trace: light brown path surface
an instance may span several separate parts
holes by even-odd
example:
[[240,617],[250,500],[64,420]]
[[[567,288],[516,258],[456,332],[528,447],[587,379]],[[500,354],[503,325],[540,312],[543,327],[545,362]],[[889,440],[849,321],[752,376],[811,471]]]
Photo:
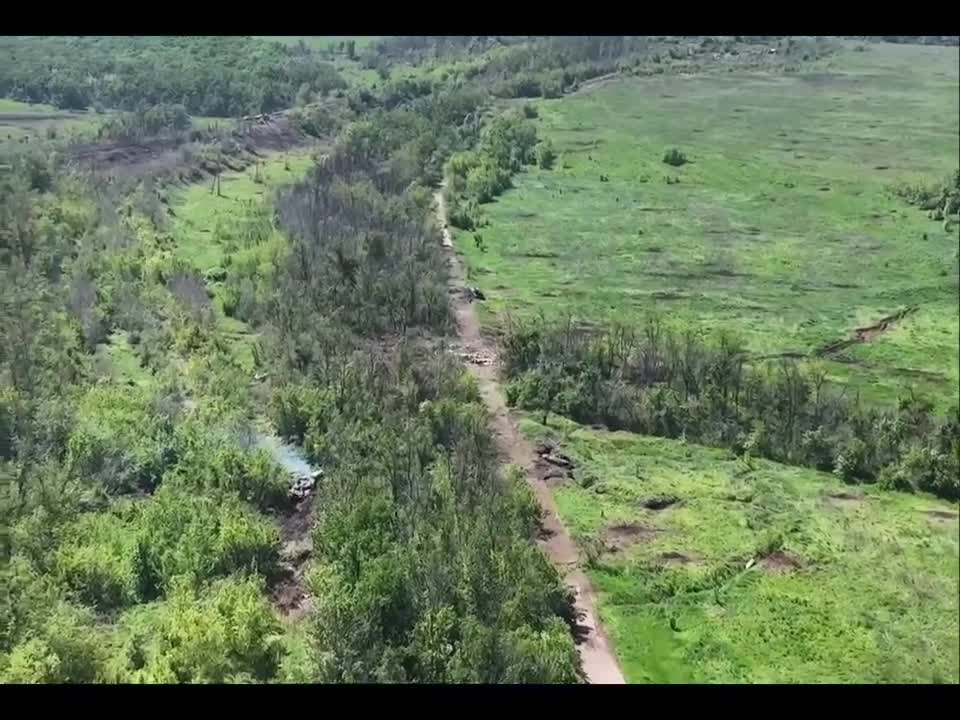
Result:
[[588,682],[595,684],[626,684],[608,639],[597,623],[594,594],[587,578],[579,566],[579,553],[568,532],[561,522],[550,490],[533,472],[534,449],[522,435],[510,415],[499,382],[495,346],[481,335],[479,322],[469,293],[464,291],[466,276],[463,263],[454,250],[447,224],[446,206],[441,191],[435,197],[437,213],[443,232],[443,247],[448,261],[451,299],[459,329],[460,351],[468,359],[467,368],[477,380],[482,397],[493,418],[493,429],[504,460],[523,469],[528,481],[544,511],[544,537],[539,542],[543,551],[564,574],[566,583],[575,590],[575,605],[579,621],[577,646]]

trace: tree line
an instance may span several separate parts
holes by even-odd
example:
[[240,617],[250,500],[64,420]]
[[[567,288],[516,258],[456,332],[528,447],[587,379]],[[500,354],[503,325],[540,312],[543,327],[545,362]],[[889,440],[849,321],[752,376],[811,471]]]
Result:
[[508,403],[541,413],[546,424],[550,413],[559,413],[583,423],[603,423],[607,427],[729,448],[738,453],[831,471],[848,482],[876,482],[888,489],[930,492],[953,501],[960,498],[960,412],[956,407],[939,417],[930,402],[909,392],[892,411],[868,406],[847,390],[830,384],[823,368],[805,366],[787,358],[764,362],[749,361],[742,345],[727,333],[711,340],[688,330],[680,333],[654,317],[639,327],[618,326],[595,332],[583,331],[570,322],[552,323],[540,320],[510,324],[502,343],[501,359],[508,382]]
[[241,36],[91,37],[52,36],[30,37],[8,36],[0,39],[0,95],[31,103],[47,103],[63,109],[111,108],[132,111],[144,106],[182,105],[189,114],[226,117],[291,108],[298,92],[304,87],[320,95],[347,85],[332,66],[278,44]]

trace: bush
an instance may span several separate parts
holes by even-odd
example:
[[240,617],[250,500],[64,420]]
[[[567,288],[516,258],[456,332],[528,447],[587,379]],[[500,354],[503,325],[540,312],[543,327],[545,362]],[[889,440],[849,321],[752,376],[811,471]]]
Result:
[[825,434],[823,428],[819,427],[804,432],[801,439],[801,447],[804,452],[804,463],[822,471],[830,471],[835,467],[836,459],[834,455],[834,449],[832,444]]
[[120,622],[118,647],[109,661],[105,679],[112,683],[220,683],[246,681],[267,682],[274,678],[284,652],[281,642],[281,627],[263,596],[263,585],[252,577],[219,581],[201,592],[184,585],[177,586],[167,601],[132,612]]
[[136,558],[136,540],[131,528],[116,516],[109,514],[90,514],[83,516],[67,530],[57,554],[56,561],[57,573],[82,602],[95,607],[102,612],[109,611],[129,605],[139,601],[139,579]]
[[474,196],[479,203],[488,203],[511,186],[510,174],[507,170],[489,163],[484,163],[471,169],[466,178],[466,190],[468,194]]
[[93,626],[93,619],[88,612],[60,603],[46,619],[44,624],[33,637],[28,638],[13,648],[9,656],[6,668],[0,671],[0,682],[7,684],[42,684],[93,683],[100,675],[104,660],[101,639]]
[[932,448],[912,447],[898,464],[883,468],[879,480],[881,485],[890,489],[910,491],[925,491],[950,500],[960,499],[960,464],[957,459],[946,453],[941,453]]
[[539,117],[539,113],[537,107],[532,104],[528,103],[523,106],[523,113],[525,118],[530,119],[535,119]]
[[851,481],[857,479],[863,479],[865,475],[866,457],[867,448],[864,442],[858,438],[854,438],[841,445],[837,455],[834,468],[834,474],[846,481]]
[[271,418],[280,436],[287,440],[298,443],[302,443],[309,427],[323,431],[329,418],[334,410],[330,395],[313,385],[288,384],[276,391],[272,397],[270,405]]
[[662,161],[666,164],[677,167],[684,165],[688,160],[684,153],[675,148],[666,151]]
[[246,448],[239,445],[238,431],[226,426],[211,426],[197,419],[192,418],[177,428],[178,463],[164,477],[164,482],[180,488],[205,491],[217,494],[231,494],[264,510],[281,507],[286,504],[289,481],[285,473],[265,450]]
[[276,528],[228,496],[215,499],[164,488],[156,495],[136,523],[137,544],[136,553],[142,597],[147,599],[171,591],[179,578],[193,584],[239,571],[268,574],[272,572],[279,548],[279,539]]
[[551,169],[555,163],[557,155],[553,148],[552,142],[548,139],[544,139],[537,147],[538,164],[541,169]]
[[67,466],[69,474],[85,483],[97,480],[107,492],[117,493],[152,489],[175,460],[170,419],[154,409],[157,398],[152,398],[143,391],[116,387],[95,387],[81,399],[77,420],[67,444]]

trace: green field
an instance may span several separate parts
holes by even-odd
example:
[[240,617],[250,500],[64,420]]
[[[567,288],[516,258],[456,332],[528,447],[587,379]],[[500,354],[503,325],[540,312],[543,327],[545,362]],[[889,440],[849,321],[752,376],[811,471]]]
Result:
[[[177,256],[189,262],[201,273],[224,263],[225,244],[229,242],[236,222],[242,218],[247,203],[259,203],[268,198],[279,188],[302,178],[314,163],[313,154],[308,149],[269,156],[258,168],[250,167],[240,172],[224,173],[221,177],[221,196],[212,193],[210,183],[202,183],[189,186],[174,196],[172,205],[176,214],[173,230]],[[235,356],[245,368],[253,368],[251,342],[253,338],[246,324],[223,313],[219,288],[214,286],[214,299],[217,309],[217,322]],[[239,251],[237,257],[249,256],[253,262],[263,262],[270,252],[270,248],[254,247]]]
[[[957,48],[876,44],[864,52],[844,52],[814,73],[668,76],[611,81],[569,98],[538,102],[538,132],[552,140],[560,156],[553,170],[534,168],[514,179],[515,187],[485,209],[490,225],[481,229],[487,252],[477,251],[469,233],[458,233],[458,247],[466,254],[472,279],[490,298],[484,309],[488,323],[507,311],[520,315],[568,313],[587,320],[633,319],[653,308],[671,318],[737,331],[755,353],[806,353],[905,307],[918,307],[915,313],[871,344],[854,346],[828,368],[836,378],[861,384],[875,400],[891,400],[905,382],[947,401],[955,397],[960,376],[956,222],[949,230],[888,192],[892,182],[938,182],[957,167],[960,154],[960,102]],[[662,162],[665,151],[674,146],[686,154],[691,162],[676,168]]]
[[298,45],[301,41],[312,50],[327,50],[343,41],[344,42],[354,41],[358,50],[370,45],[379,40],[381,36],[292,36],[254,36],[258,39],[277,42],[290,46]]
[[[561,516],[581,546],[596,558],[588,571],[599,593],[601,614],[629,682],[767,683],[776,682],[959,682],[958,629],[960,566],[957,507],[934,498],[846,486],[827,474],[755,460],[749,465],[725,452],[667,440],[591,430],[563,420],[552,420],[550,429],[526,419],[522,428],[534,440],[552,432],[576,463],[575,479],[553,489]],[[663,510],[647,510],[642,503],[656,497],[672,497],[679,501]]]
[[73,131],[94,131],[101,121],[103,117],[91,112],[76,112],[61,110],[49,105],[25,103],[0,97],[0,143],[18,143],[24,138],[32,140],[47,139],[51,132],[58,134]]
[[[177,243],[177,254],[202,271],[218,265],[223,259],[224,249],[218,234],[218,228],[224,228],[236,219],[242,206],[249,201],[266,199],[279,187],[301,178],[314,162],[309,151],[292,152],[275,154],[259,164],[259,172],[254,165],[240,172],[222,173],[220,180],[221,197],[211,192],[211,181],[191,185],[175,194],[172,205],[176,213],[173,230]],[[261,182],[256,180],[258,172]]]

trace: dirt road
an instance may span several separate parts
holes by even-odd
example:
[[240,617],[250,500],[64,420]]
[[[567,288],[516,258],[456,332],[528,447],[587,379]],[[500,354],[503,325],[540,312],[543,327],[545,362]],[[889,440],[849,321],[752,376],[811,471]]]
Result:
[[534,449],[521,434],[509,413],[498,379],[498,369],[495,344],[482,337],[478,320],[469,293],[463,292],[466,276],[462,261],[455,252],[447,225],[446,205],[440,191],[435,196],[438,217],[443,231],[443,247],[448,260],[451,295],[459,330],[460,352],[468,359],[467,368],[477,380],[484,401],[493,418],[493,427],[504,460],[522,468],[545,514],[544,524],[545,536],[539,543],[546,554],[565,574],[565,580],[576,592],[576,608],[579,620],[577,643],[584,671],[591,684],[625,684],[624,679],[609,642],[597,622],[594,594],[587,578],[580,568],[578,551],[560,520],[550,490],[533,472],[535,456]]

